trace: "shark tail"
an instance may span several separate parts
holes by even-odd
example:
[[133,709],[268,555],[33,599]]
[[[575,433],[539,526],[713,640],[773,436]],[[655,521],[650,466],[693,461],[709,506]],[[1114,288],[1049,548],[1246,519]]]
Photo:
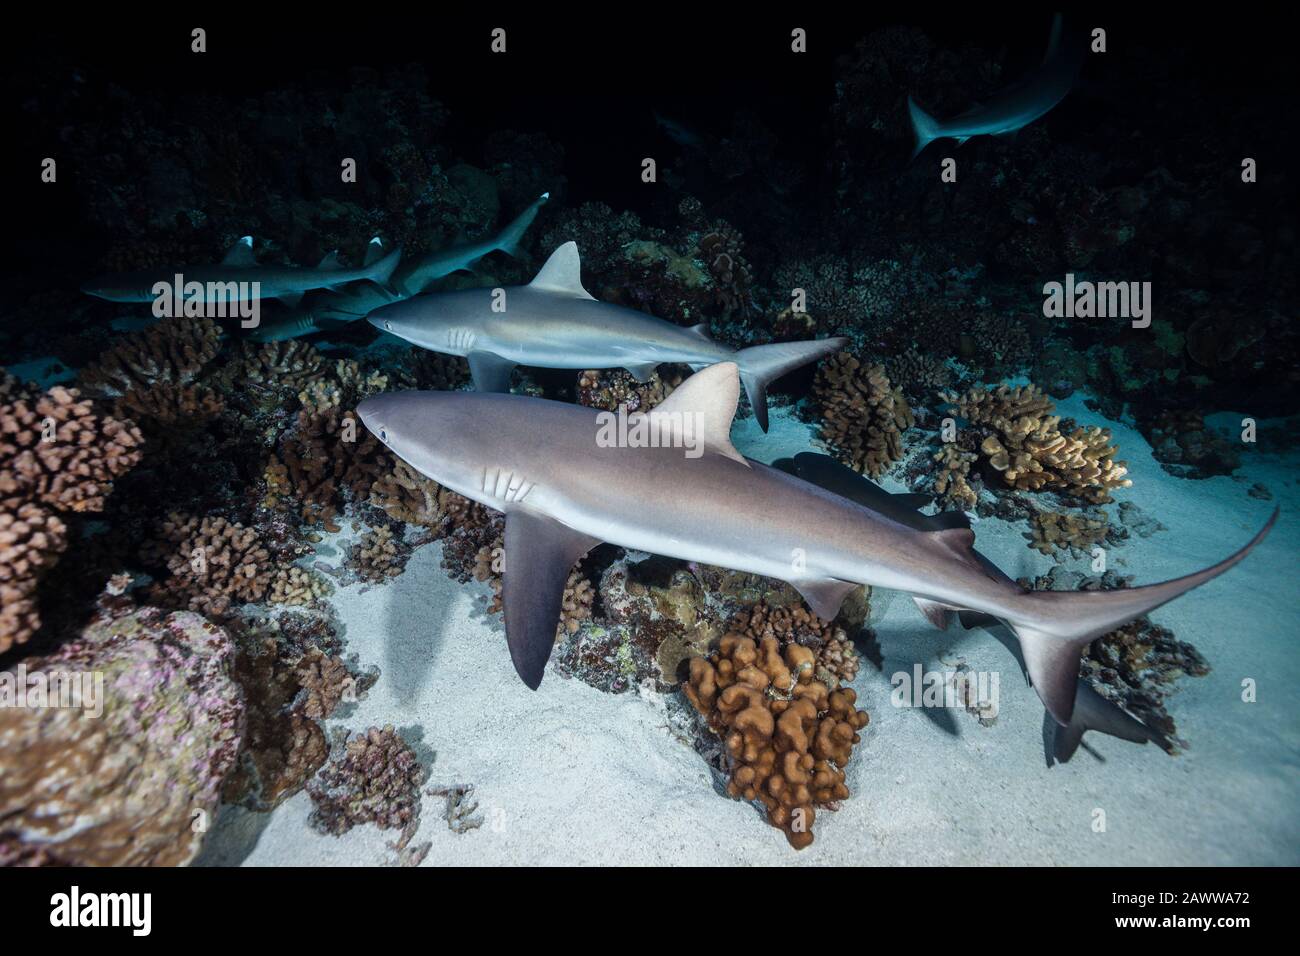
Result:
[[536,217],[542,205],[549,201],[549,192],[545,192],[531,204],[516,218],[503,228],[496,241],[496,248],[514,257],[519,258],[524,254],[521,245],[522,238]]
[[771,382],[791,371],[841,350],[849,342],[844,336],[821,340],[770,344],[741,349],[734,357],[753,412],[762,431],[768,431],[767,387]]
[[386,286],[389,282],[401,259],[402,253],[400,245],[385,256],[366,262],[369,271],[366,277],[380,286]]
[[1019,598],[1017,610],[1009,615],[1007,622],[1019,639],[1026,667],[1031,681],[1051,716],[1062,726],[1069,727],[1073,715],[1080,660],[1083,650],[1091,641],[1142,616],[1223,573],[1244,559],[1272,528],[1278,516],[1277,509],[1249,543],[1223,561],[1190,575],[1153,585],[1108,591],[1048,591],[1026,592]]
[[930,142],[942,137],[938,122],[926,112],[909,96],[907,101],[910,119],[916,138],[916,145],[912,155],[915,159]]

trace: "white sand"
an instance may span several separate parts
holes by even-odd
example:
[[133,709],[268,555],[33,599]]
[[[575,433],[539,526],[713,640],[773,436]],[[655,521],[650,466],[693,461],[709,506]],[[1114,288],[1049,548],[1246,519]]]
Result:
[[[1165,474],[1136,430],[1112,424],[1135,485],[1124,497],[1169,528],[1147,539],[1134,537],[1112,553],[1112,566],[1149,584],[1216,562],[1250,538],[1274,506],[1245,494],[1252,482],[1263,481],[1283,510],[1276,530],[1242,566],[1152,615],[1203,652],[1214,669],[1208,677],[1183,679],[1168,705],[1191,749],[1180,757],[1093,734],[1085,738],[1105,762],[1081,750],[1067,766],[1045,767],[1041,706],[1000,644],[982,631],[942,633],[930,629],[906,596],[876,591],[873,618],[886,658],[884,674],[865,666],[854,684],[872,719],[848,769],[851,797],[839,812],[818,815],[814,846],[797,854],[753,807],[720,796],[702,759],[672,732],[665,708],[681,706],[655,693],[607,695],[550,670],[538,693],[527,691],[511,669],[500,619],[484,615],[488,586],[454,584],[439,567],[439,546],[421,548],[401,576],[385,586],[350,586],[332,596],[351,652],[383,669],[378,685],[336,724],[354,729],[392,723],[426,756],[433,750],[432,782],[473,783],[487,821],[482,829],[457,836],[441,820],[442,798],[425,796],[419,841],[433,842],[425,864],[1300,864],[1300,654],[1300,592],[1295,583],[1300,514],[1294,463],[1250,451],[1236,479],[1184,480]],[[392,833],[364,826],[336,839],[309,829],[310,799],[301,793],[269,815],[225,809],[201,860],[211,864],[372,865],[390,861]],[[1000,714],[988,729],[964,712],[890,707],[888,674],[939,657],[1001,674]],[[736,424],[736,445],[763,461],[813,447],[810,429],[782,408],[773,414],[771,435],[762,436],[750,418]],[[978,547],[1011,574],[1043,573],[1052,563],[1027,547],[1020,527],[984,520],[976,525]],[[1062,413],[1092,424],[1101,420],[1076,398],[1059,404]],[[1241,680],[1258,681],[1258,703],[1241,702]],[[1096,808],[1105,811],[1105,833],[1092,828]]]

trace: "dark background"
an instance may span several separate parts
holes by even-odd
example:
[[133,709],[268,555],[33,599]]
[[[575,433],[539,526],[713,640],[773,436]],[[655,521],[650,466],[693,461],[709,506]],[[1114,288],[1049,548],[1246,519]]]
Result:
[[[916,23],[941,44],[974,43],[1008,55],[1008,76],[1037,64],[1051,19],[1051,8],[955,9],[907,20],[841,9],[835,13],[708,13],[701,5],[677,10],[628,4],[541,16],[491,13],[464,15],[428,8],[370,6],[301,8],[293,14],[255,9],[242,16],[137,12],[87,18],[47,11],[48,21],[6,31],[2,48],[8,68],[4,96],[16,121],[4,153],[12,196],[7,206],[4,262],[14,271],[60,274],[91,261],[109,239],[82,227],[75,190],[40,188],[39,157],[58,153],[58,117],[43,117],[38,129],[15,111],[33,84],[84,84],[90,89],[112,85],[161,98],[204,92],[239,99],[283,84],[328,89],[347,83],[349,68],[420,62],[428,75],[430,94],[450,108],[456,153],[473,158],[487,132],[501,128],[543,132],[565,145],[569,203],[597,200],[644,213],[645,192],[626,171],[665,140],[652,121],[654,109],[705,134],[723,127],[735,108],[758,108],[766,124],[809,156],[826,146],[836,64],[868,30],[894,22]],[[1054,136],[1067,135],[1080,110],[1107,109],[1107,101],[1089,97],[1090,86],[1123,96],[1125,78],[1156,67],[1180,79],[1186,115],[1195,118],[1206,91],[1250,105],[1276,102],[1277,123],[1254,152],[1264,158],[1290,140],[1295,80],[1293,31],[1287,23],[1266,15],[1197,16],[1184,10],[1137,11],[1131,8],[1107,11],[1088,8],[1085,20],[1109,28],[1110,55],[1090,62],[1079,92],[1046,117]],[[789,52],[790,29],[798,24],[808,30],[809,53],[797,56]],[[508,31],[508,54],[489,53],[489,32],[498,24]],[[208,53],[190,53],[190,30],[197,25],[208,30]]]

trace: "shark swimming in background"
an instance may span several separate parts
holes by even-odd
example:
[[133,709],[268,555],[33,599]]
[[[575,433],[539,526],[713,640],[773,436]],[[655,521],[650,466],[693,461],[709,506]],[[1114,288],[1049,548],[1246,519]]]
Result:
[[650,381],[660,363],[683,363],[697,369],[727,360],[736,363],[757,421],[764,432],[768,427],[766,388],[771,381],[797,368],[840,350],[848,341],[844,338],[762,345],[737,350],[708,338],[706,324],[686,328],[635,310],[594,299],[581,285],[579,253],[575,242],[558,247],[529,285],[498,290],[484,288],[433,293],[384,306],[368,316],[373,325],[423,348],[467,358],[477,391],[508,392],[511,373],[517,364],[556,369],[626,368],[640,383]]
[[940,121],[928,114],[909,96],[908,101],[909,114],[916,138],[915,157],[932,141],[951,137],[960,144],[977,135],[1010,135],[1040,118],[1061,102],[1073,87],[1083,60],[1084,49],[1081,44],[1064,40],[1061,14],[1057,14],[1053,22],[1047,52],[1040,66],[1016,84],[998,93],[985,103],[976,105],[957,117]]
[[831,621],[847,595],[861,583],[910,593],[927,620],[943,630],[960,612],[1004,622],[1015,635],[1030,681],[1056,723],[1069,729],[1074,715],[1082,650],[1090,641],[1159,607],[1235,566],[1263,539],[1277,518],[1277,511],[1247,545],[1218,564],[1165,583],[1112,591],[1030,591],[1022,588],[973,550],[974,536],[963,514],[952,512],[900,521],[896,516],[911,495],[884,510],[742,456],[728,438],[741,389],[737,364],[723,361],[693,375],[652,411],[630,415],[627,440],[609,441],[609,412],[525,396],[463,392],[396,392],[366,398],[357,409],[363,423],[394,453],[433,481],[505,515],[502,599],[507,640],[514,667],[529,688],[538,687],[554,644],[565,584],[572,565],[599,542],[785,580],[799,591],[816,614]]
[[[153,302],[159,295],[155,288],[161,284],[170,287],[180,275],[187,288],[194,282],[202,286],[202,301],[211,303],[249,298],[278,299],[295,306],[306,292],[321,289],[337,289],[355,281],[366,280],[382,284],[390,280],[401,259],[401,248],[358,268],[342,268],[335,252],[331,252],[314,268],[259,264],[254,257],[252,236],[246,236],[235,242],[219,265],[180,265],[96,278],[84,284],[81,291],[110,301],[124,303]],[[257,295],[247,297],[244,292],[251,283],[257,283]]]
[[[494,251],[502,251],[514,257],[521,256],[520,241],[544,204],[549,200],[549,192],[543,194],[497,233],[479,240],[461,243],[403,262],[386,283],[365,280],[302,303],[297,308],[279,315],[266,317],[249,337],[252,341],[265,342],[280,341],[338,328],[364,317],[381,306],[408,298],[426,290],[434,282],[455,272],[469,269],[482,258]],[[377,237],[371,240],[366,266],[382,256],[382,244]]]

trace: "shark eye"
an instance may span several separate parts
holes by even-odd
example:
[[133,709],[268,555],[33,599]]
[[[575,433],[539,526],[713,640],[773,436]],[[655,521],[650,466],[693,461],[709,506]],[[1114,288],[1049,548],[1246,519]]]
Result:
[[387,331],[392,331],[392,327],[391,322],[386,320],[384,324]]
[[386,430],[381,428],[379,434],[381,441],[387,443]]

